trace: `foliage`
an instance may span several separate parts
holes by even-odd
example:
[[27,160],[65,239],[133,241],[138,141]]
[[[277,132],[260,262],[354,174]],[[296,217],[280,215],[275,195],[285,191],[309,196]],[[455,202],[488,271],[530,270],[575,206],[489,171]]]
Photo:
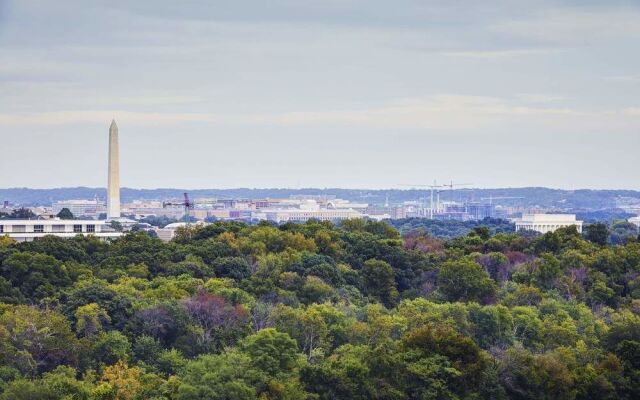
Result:
[[67,208],[62,208],[60,212],[56,215],[57,217],[63,220],[71,220],[75,219],[75,218],[72,212]]
[[[106,243],[86,236],[66,240],[49,236],[33,242],[19,243],[4,239],[0,243],[0,399],[167,399],[560,399],[636,399],[640,378],[640,246],[625,223],[587,228],[584,238],[573,228],[531,237],[514,233],[502,222],[485,221],[441,239],[425,229],[412,229],[403,236],[387,223],[356,220],[338,226],[325,222],[252,226],[238,222],[217,222],[205,227],[193,227],[168,244],[136,231]],[[410,228],[418,222],[404,221]]]

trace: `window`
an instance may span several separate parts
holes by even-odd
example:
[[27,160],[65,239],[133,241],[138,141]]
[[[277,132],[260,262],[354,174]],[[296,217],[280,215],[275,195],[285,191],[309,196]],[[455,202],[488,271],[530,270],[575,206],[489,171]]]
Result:
[[4,233],[4,226],[2,225],[0,225],[0,233]]
[[52,225],[52,232],[56,233],[60,233],[65,232],[65,225]]
[[95,225],[86,225],[86,231],[89,233],[94,233],[95,231]]
[[43,233],[44,231],[44,226],[42,225],[34,225],[34,233]]
[[73,225],[73,232],[76,233],[82,233],[82,225]]
[[24,225],[14,225],[12,231],[15,233],[25,233],[26,231],[26,226]]

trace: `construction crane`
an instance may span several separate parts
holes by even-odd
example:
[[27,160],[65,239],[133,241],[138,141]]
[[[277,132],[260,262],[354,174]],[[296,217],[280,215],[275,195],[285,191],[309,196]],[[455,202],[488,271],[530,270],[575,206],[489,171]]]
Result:
[[[442,185],[438,185],[434,179],[434,185],[410,185],[404,184],[400,186],[408,186],[416,188],[418,187],[422,187],[430,189],[430,200],[429,215],[429,219],[433,219],[434,213],[434,189],[437,194],[437,210],[440,206],[439,204],[440,202],[439,197],[440,193],[440,189],[445,188],[450,188],[452,191],[454,186],[464,186],[473,185],[470,183],[455,183],[452,181],[448,184]],[[426,208],[426,200],[425,202],[425,210]]]
[[498,197],[491,196],[487,197],[484,197],[480,199],[483,200],[489,200],[489,204],[492,205],[493,205],[493,200],[497,200],[516,199],[523,199],[526,197],[518,196],[500,196]]
[[183,195],[184,197],[184,201],[182,202],[163,202],[163,208],[166,208],[168,206],[180,206],[184,207],[184,218],[187,225],[188,227],[190,224],[190,210],[194,208],[194,204],[189,198],[188,193],[185,192]]
[[[453,201],[453,195],[454,185],[455,187],[468,186],[473,185],[473,183],[455,183],[451,180],[449,184],[442,185],[445,187],[449,188],[450,192],[450,200]],[[437,190],[437,203],[436,209],[439,210],[440,208],[440,190]]]
[[[429,215],[428,213],[429,219],[433,219],[433,215],[434,211],[433,207],[434,195],[434,190],[440,188],[445,187],[442,185],[437,185],[435,179],[434,181],[434,185],[426,185],[404,184],[400,185],[403,186],[408,186],[414,188],[425,188],[430,189],[430,200]],[[424,211],[424,215],[427,216],[426,209],[427,211],[426,203],[427,203],[426,199],[426,195],[425,194]]]

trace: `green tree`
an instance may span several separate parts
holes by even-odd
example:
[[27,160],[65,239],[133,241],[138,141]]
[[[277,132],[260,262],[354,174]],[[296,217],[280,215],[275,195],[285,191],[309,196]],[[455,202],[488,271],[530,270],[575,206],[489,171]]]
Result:
[[295,340],[290,337],[285,333],[281,333],[272,328],[267,328],[245,338],[241,344],[242,351],[249,355],[251,360],[252,366],[274,377],[284,374],[289,374],[301,361],[301,355],[298,351],[298,347]]
[[540,355],[536,355],[524,350],[510,349],[502,361],[501,370],[501,381],[507,392],[509,398],[526,400],[531,399],[555,400],[574,399],[576,394],[575,381],[568,366],[558,354],[551,353]]
[[374,297],[384,304],[389,307],[394,305],[398,297],[398,292],[395,285],[394,271],[390,264],[384,261],[372,259],[366,261],[363,266],[361,272],[365,293]]
[[110,222],[110,227],[116,231],[121,232],[124,230],[123,226],[119,221],[113,220],[111,221]]
[[330,297],[335,291],[333,287],[324,282],[321,278],[314,276],[307,276],[300,290],[299,297],[303,303],[307,304],[316,303],[320,303]]
[[63,220],[71,220],[75,219],[75,218],[72,212],[67,208],[62,208],[60,212],[56,215],[57,217]]
[[487,273],[480,265],[473,261],[466,259],[455,261],[450,261],[443,264],[438,273],[438,289],[448,301],[487,301],[496,293],[496,283],[492,281]]
[[95,303],[91,303],[80,307],[79,306],[75,313],[76,325],[76,330],[80,336],[91,338],[94,338],[98,333],[102,332],[105,324],[109,324],[111,320],[107,312]]
[[69,322],[63,315],[51,310],[40,310],[34,307],[21,305],[7,308],[0,316],[0,360],[2,364],[14,367],[23,374],[32,376],[40,373],[50,371],[63,364],[77,366],[80,355],[80,345],[72,331]]
[[89,400],[91,392],[92,386],[89,382],[85,382],[76,378],[76,370],[67,366],[60,366],[51,372],[44,373],[42,379],[31,380],[24,378],[16,379],[8,385],[0,397],[0,400],[51,400],[58,399]]
[[23,294],[29,298],[34,299],[41,299],[45,297],[54,295],[56,292],[72,283],[66,268],[61,262],[54,258],[44,254],[28,252],[14,252],[5,259],[0,266],[0,272],[5,279],[11,283],[13,287],[18,287]]
[[104,332],[97,337],[93,345],[92,354],[94,360],[98,367],[100,363],[108,365],[114,364],[120,360],[127,360],[131,352],[131,345],[127,337],[118,331],[112,331],[108,332]]
[[230,352],[217,355],[204,355],[188,363],[183,371],[179,376],[180,381],[176,398],[180,400],[252,400],[257,398],[256,386],[266,383],[266,376],[252,368],[250,356],[237,352]]
[[609,232],[607,225],[603,223],[595,223],[586,226],[586,239],[591,242],[597,244],[601,246],[605,246],[608,242]]
[[535,261],[535,268],[533,272],[533,277],[538,286],[544,289],[550,289],[554,285],[555,281],[561,274],[561,265],[557,258],[556,258],[551,254],[546,253],[542,254],[541,258]]
[[348,344],[337,349],[331,357],[321,363],[307,365],[301,371],[301,379],[306,390],[317,395],[320,400],[364,400],[376,398],[376,389],[367,360],[371,358],[371,351],[366,345],[356,346]]
[[32,219],[36,218],[36,216],[31,209],[25,208],[24,207],[19,209],[15,209],[5,218],[12,219]]

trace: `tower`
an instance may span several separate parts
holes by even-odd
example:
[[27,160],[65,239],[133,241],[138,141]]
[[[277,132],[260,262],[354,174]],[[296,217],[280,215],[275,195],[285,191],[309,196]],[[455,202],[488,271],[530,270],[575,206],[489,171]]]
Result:
[[115,120],[112,120],[109,130],[109,150],[108,173],[107,204],[107,219],[113,219],[120,218],[120,194],[119,171],[119,156],[118,129]]

